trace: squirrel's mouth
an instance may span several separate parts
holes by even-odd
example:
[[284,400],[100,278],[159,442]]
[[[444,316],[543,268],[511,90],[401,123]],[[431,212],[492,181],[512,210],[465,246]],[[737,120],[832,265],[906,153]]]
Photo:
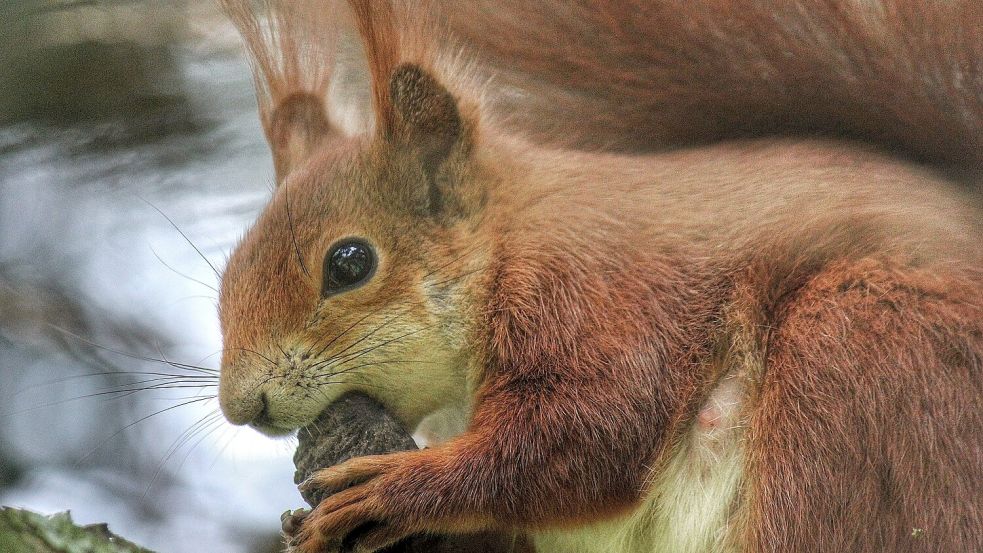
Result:
[[307,422],[303,422],[296,424],[285,423],[285,421],[279,421],[274,419],[271,415],[267,398],[265,394],[261,396],[262,402],[262,410],[253,420],[248,423],[248,426],[269,437],[283,437],[291,435],[299,429],[307,424]]
[[284,437],[292,435],[297,431],[299,427],[284,427],[271,424],[265,424],[259,421],[255,421],[248,424],[250,427],[267,436],[272,437]]

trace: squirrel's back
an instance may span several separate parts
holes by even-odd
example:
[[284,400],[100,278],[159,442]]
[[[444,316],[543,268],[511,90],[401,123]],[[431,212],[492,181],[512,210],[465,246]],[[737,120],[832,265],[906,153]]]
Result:
[[492,96],[499,112],[511,114],[512,124],[534,134],[537,138],[585,148],[648,151],[728,139],[769,135],[811,135],[852,138],[875,144],[911,159],[931,163],[977,182],[983,167],[983,3],[976,0],[929,1],[923,0],[756,0],[742,3],[725,0],[576,0],[560,3],[542,0],[501,5],[487,0],[466,3],[442,2],[449,24],[485,68],[490,68],[499,93]]

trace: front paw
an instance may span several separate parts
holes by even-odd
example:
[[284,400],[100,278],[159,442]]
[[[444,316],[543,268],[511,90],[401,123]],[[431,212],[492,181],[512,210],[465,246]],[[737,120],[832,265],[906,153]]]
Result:
[[[321,492],[324,499],[310,512],[300,518],[292,516],[286,518],[284,524],[285,532],[289,521],[292,531],[291,550],[300,553],[326,553],[340,549],[344,552],[372,552],[392,544],[421,529],[419,520],[410,521],[411,513],[406,501],[394,498],[394,490],[407,491],[399,482],[405,480],[406,462],[412,458],[412,453],[362,457],[319,471],[301,485],[304,490]],[[426,490],[414,490],[415,495]],[[299,531],[294,527],[299,523]]]
[[308,509],[297,509],[293,511],[288,510],[281,514],[281,530],[284,537],[292,539],[298,535],[303,521],[310,512]]

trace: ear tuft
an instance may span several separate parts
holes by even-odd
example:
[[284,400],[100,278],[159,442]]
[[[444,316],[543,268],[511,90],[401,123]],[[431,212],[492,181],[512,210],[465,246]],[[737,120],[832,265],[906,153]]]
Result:
[[325,102],[332,79],[339,43],[338,0],[325,0],[321,2],[283,2],[268,0],[218,0],[243,37],[252,64],[261,121],[273,154],[278,184],[282,182],[286,174],[300,166],[322,143],[325,137],[338,131],[330,123]]
[[404,140],[410,145],[417,149],[427,170],[433,172],[448,155],[455,144],[460,140],[462,132],[462,123],[456,100],[453,95],[432,76],[416,64],[402,64],[393,71],[390,83],[391,102],[398,116],[397,127],[394,131],[397,140]]

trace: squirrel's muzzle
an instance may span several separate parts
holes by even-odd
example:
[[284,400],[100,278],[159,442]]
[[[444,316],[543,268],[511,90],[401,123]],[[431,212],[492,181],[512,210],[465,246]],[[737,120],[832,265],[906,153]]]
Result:
[[256,422],[267,410],[267,403],[265,399],[265,395],[258,382],[251,382],[245,385],[238,379],[227,376],[230,368],[223,368],[221,376],[219,391],[219,402],[222,413],[229,422],[235,425],[244,425]]

